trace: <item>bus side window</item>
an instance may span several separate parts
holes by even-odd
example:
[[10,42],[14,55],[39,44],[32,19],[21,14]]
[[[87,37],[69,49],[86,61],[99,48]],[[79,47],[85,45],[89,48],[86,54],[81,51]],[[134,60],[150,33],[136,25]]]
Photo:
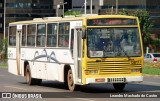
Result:
[[33,25],[28,25],[27,28],[27,46],[35,46],[35,37],[36,29],[36,25],[35,24]]
[[22,46],[25,46],[26,44],[26,25],[23,25],[22,28]]
[[44,24],[38,24],[37,27],[37,46],[44,47],[46,42],[46,25]]
[[59,26],[58,41],[58,47],[68,47],[69,45],[69,26],[70,26],[69,22],[64,22],[66,23],[60,23]]
[[12,46],[16,46],[16,26],[10,26],[9,29],[9,45]]
[[50,47],[56,47],[57,45],[57,24],[55,23],[51,23],[47,24],[47,46]]
[[73,58],[73,54],[74,42],[74,29],[71,29],[71,40],[70,44],[71,48],[70,46],[71,50],[71,53]]

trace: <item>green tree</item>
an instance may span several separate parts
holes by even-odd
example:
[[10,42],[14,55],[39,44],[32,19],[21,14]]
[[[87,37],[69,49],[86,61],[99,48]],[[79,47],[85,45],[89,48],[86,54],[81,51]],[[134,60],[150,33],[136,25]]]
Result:
[[75,16],[80,15],[80,12],[78,11],[66,11],[65,13],[66,17],[68,15],[74,15]]
[[152,24],[151,18],[149,14],[150,13],[145,10],[136,10],[133,14],[133,16],[137,16],[139,19],[141,31],[143,41],[144,47],[149,46],[147,45],[151,44],[152,39],[151,38],[151,33],[153,26],[153,22]]
[[7,59],[7,46],[8,42],[7,37],[6,39],[2,39],[0,42],[0,51],[1,59],[3,60]]

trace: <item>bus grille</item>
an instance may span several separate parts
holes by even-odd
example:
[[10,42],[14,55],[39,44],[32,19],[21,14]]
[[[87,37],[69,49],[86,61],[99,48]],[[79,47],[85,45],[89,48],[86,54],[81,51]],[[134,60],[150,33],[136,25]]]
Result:
[[88,61],[87,64],[87,70],[99,70],[99,74],[101,75],[110,74],[127,74],[131,73],[131,69],[134,69],[132,68],[136,69],[141,68],[141,65],[139,64],[132,65],[131,66],[130,61],[108,61],[98,62],[92,61]]

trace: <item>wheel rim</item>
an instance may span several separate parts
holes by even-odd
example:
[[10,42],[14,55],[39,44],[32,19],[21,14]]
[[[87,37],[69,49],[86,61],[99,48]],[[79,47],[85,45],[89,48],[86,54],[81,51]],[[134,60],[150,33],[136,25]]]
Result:
[[26,71],[26,80],[28,84],[29,82],[30,75],[28,70],[28,68]]
[[69,86],[72,87],[73,87],[73,76],[70,70],[69,74],[69,78],[68,76],[69,82]]
[[68,87],[70,91],[74,91],[75,87],[74,81],[73,78],[72,71],[70,69],[68,72]]

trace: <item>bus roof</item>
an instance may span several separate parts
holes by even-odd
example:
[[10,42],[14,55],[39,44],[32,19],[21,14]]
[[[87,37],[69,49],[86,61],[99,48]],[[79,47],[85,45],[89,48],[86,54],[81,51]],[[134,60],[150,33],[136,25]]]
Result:
[[74,21],[86,19],[90,19],[103,18],[131,18],[135,19],[138,18],[134,16],[122,15],[97,15],[93,14],[95,15],[88,15],[84,16],[83,14],[83,16],[73,17],[63,17],[65,18],[59,17],[51,17],[39,18],[35,18],[32,20],[23,21],[13,22],[9,23],[9,25],[14,25],[29,24],[38,23],[42,23],[46,22],[47,23],[52,22],[56,22],[63,21],[61,22],[66,21]]

